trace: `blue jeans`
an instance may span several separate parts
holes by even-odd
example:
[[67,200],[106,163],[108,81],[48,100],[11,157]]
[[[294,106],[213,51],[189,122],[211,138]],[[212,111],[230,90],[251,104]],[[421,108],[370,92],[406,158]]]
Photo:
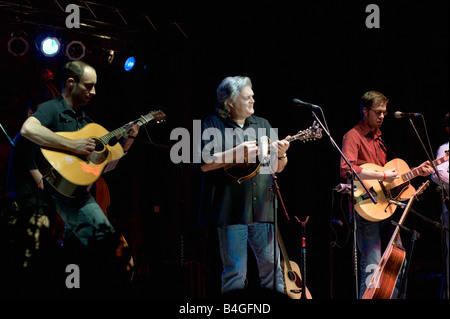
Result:
[[105,238],[114,233],[114,229],[110,223],[106,216],[92,196],[93,195],[87,194],[80,198],[70,198],[55,192],[51,194],[57,210],[69,230],[79,239],[83,246],[88,247],[88,246]]
[[[218,228],[220,250],[223,266],[221,292],[226,293],[245,288],[245,283],[247,271],[247,242],[249,243],[256,257],[262,288],[273,289],[274,264],[273,266],[274,256],[273,251],[274,239],[273,224],[267,223],[255,223],[248,225],[241,224],[235,225],[230,225]],[[279,249],[277,249],[276,291],[280,293],[284,293],[284,284],[281,270]]]
[[[359,297],[362,297],[370,280],[369,276],[373,274],[374,271],[377,267],[381,259],[382,252],[381,251],[381,243],[382,233],[384,230],[382,224],[390,223],[390,219],[379,222],[375,222],[367,221],[358,214],[355,213],[357,225],[357,242],[360,253],[360,259],[359,263],[361,276],[360,281],[360,286]],[[400,271],[399,279],[393,293],[392,299],[396,299],[398,294],[398,289],[401,281],[403,266]],[[401,240],[399,236],[397,236],[396,243],[401,246]],[[393,233],[393,227],[390,233],[390,238]]]

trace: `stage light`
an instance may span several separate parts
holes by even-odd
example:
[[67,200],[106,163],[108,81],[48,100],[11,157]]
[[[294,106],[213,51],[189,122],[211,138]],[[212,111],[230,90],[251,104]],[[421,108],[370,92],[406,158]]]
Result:
[[135,65],[136,61],[134,57],[132,56],[131,56],[125,61],[124,66],[125,71],[129,71],[133,69]]
[[71,60],[81,60],[85,55],[86,48],[82,42],[80,41],[72,41],[67,45],[66,50],[66,56]]
[[25,40],[25,38],[21,36],[14,36],[7,42],[8,50],[13,56],[23,56],[27,53],[29,49],[29,45],[27,40]]
[[61,45],[58,39],[54,37],[47,37],[43,40],[42,40],[40,48],[43,54],[46,56],[52,57],[59,53]]

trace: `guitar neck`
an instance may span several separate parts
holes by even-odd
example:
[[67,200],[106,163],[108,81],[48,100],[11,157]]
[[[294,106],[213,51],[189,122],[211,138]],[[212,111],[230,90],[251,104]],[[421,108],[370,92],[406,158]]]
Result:
[[100,139],[104,144],[108,144],[111,139],[114,138],[118,138],[124,135],[129,128],[135,124],[139,125],[140,126],[147,123],[154,118],[149,114],[148,113],[147,117],[142,116],[142,117],[136,120],[129,125],[125,126],[122,126],[116,129],[101,137]]
[[101,137],[100,139],[105,145],[108,144],[109,144],[109,142],[112,138],[116,138],[120,137],[124,134],[126,130],[122,127],[117,129],[116,129]]
[[278,229],[277,233],[278,235],[278,241],[281,252],[285,261],[286,266],[290,272],[291,271],[292,271],[288,256],[287,252],[285,248],[284,243],[283,241],[280,233]]
[[[418,176],[423,173],[423,169],[421,167],[417,167],[401,175],[401,176],[405,182],[406,182]],[[441,164],[449,160],[449,159],[448,155],[446,155],[442,157],[437,159],[432,162],[433,166],[436,166]]]
[[400,218],[392,236],[388,245],[389,246],[394,245],[397,236],[400,230],[400,226],[403,225],[409,212],[414,201],[418,195],[422,194],[422,193],[428,186],[430,182],[429,180],[422,185],[416,193],[412,196],[411,197],[405,207],[403,213]]

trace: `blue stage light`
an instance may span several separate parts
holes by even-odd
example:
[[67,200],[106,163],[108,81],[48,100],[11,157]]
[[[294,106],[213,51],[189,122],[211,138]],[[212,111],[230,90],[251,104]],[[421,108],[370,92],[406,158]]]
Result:
[[129,71],[132,70],[135,65],[136,61],[134,57],[130,56],[132,57],[130,57],[125,61],[124,66],[125,71]]
[[41,43],[41,51],[42,51],[44,55],[51,57],[55,56],[60,50],[61,45],[57,38],[53,37],[46,37]]

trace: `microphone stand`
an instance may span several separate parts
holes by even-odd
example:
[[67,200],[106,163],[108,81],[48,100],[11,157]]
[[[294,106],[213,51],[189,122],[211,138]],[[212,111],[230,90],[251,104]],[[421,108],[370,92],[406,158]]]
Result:
[[12,148],[15,148],[15,144],[14,143],[3,127],[0,122],[0,127],[3,132],[7,138]]
[[[448,192],[444,184],[441,179],[436,167],[433,163],[433,160],[426,148],[411,118],[408,119],[416,135],[419,140],[426,155],[428,160],[433,168],[434,172],[438,179],[439,183],[438,183],[441,187],[441,195],[442,205],[446,205],[445,200],[445,193]],[[447,279],[449,275],[447,267],[446,262],[445,252],[443,252],[443,256],[445,285],[444,296],[446,299],[450,299],[448,291],[449,291],[448,283]],[[443,247],[446,247],[446,239],[445,226],[441,230],[442,236]],[[420,114],[424,123],[425,129],[426,127],[424,118],[422,114]]]
[[335,149],[337,149],[341,156],[349,167],[350,168],[351,182],[351,203],[353,223],[353,254],[355,283],[356,299],[359,299],[359,289],[357,259],[357,238],[356,234],[357,228],[355,215],[354,200],[354,178],[356,177],[363,187],[370,198],[374,204],[377,204],[377,201],[373,195],[366,186],[363,182],[341,150],[331,136],[328,130],[326,129],[313,110],[311,110],[312,115],[322,128],[328,136],[331,142]]
[[[271,190],[273,191],[274,195],[273,207],[274,213],[274,243],[273,241],[274,260],[273,264],[274,266],[273,287],[273,291],[276,292],[277,275],[278,255],[277,257],[278,233],[278,224],[277,220],[278,202],[278,198],[280,201],[287,221],[290,221],[290,219],[283,201],[277,181],[277,177],[275,172],[271,168],[269,163],[269,169],[271,173],[273,180],[273,185]],[[267,164],[262,164],[267,167]]]
[[277,292],[276,288],[277,278],[277,266],[278,262],[277,253],[277,239],[278,233],[277,216],[278,202],[277,200],[279,192],[279,188],[277,182],[277,177],[275,173],[273,171],[272,175],[273,179],[273,186],[272,190],[274,194],[273,206],[274,224],[273,230],[274,234],[273,239],[273,255],[274,253],[273,260],[273,290],[275,294]]
[[306,292],[306,224],[309,220],[309,216],[307,216],[304,222],[300,221],[295,215],[295,218],[302,228],[301,250],[300,275],[301,273],[302,279],[302,292],[301,299],[307,299]]

